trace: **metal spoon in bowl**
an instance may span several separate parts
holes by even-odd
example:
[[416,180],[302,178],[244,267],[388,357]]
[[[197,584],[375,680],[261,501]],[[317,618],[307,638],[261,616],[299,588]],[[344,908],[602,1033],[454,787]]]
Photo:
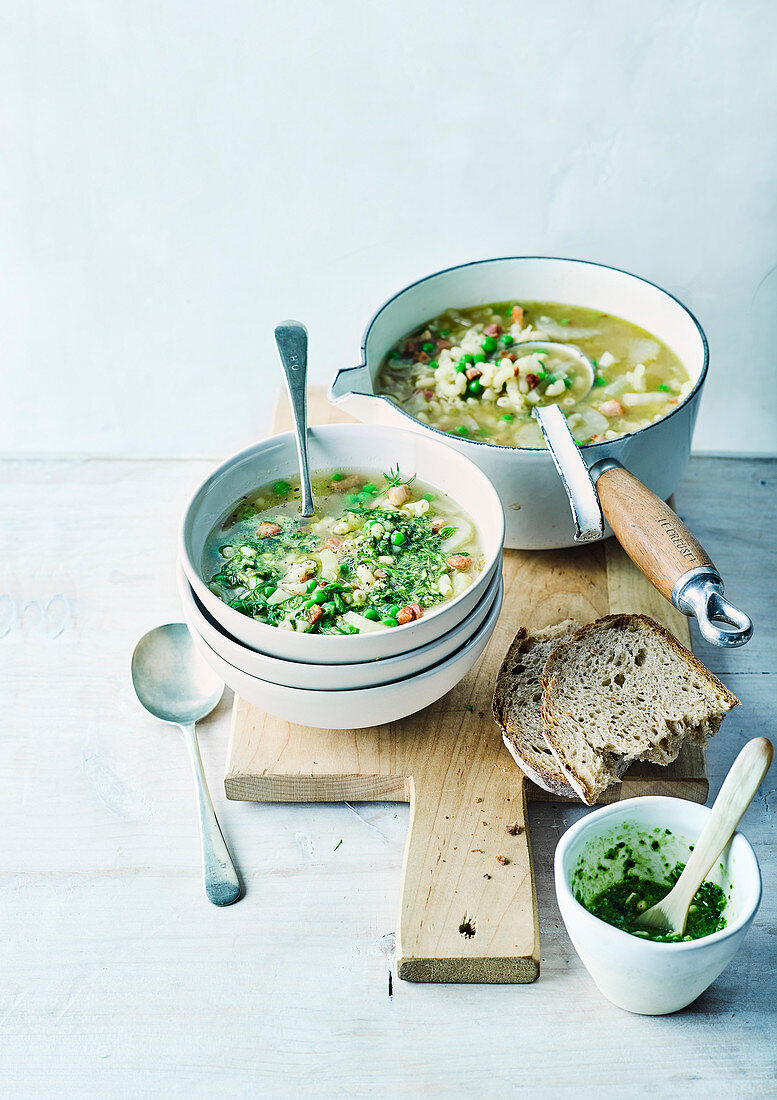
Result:
[[[747,643],[754,628],[749,617],[725,598],[723,580],[710,557],[675,512],[622,465],[612,454],[588,467],[556,399],[573,396],[576,405],[586,398],[595,383],[593,363],[576,347],[545,341],[533,341],[515,345],[522,352],[542,351],[573,361],[572,386],[556,397],[542,396],[532,410],[566,490],[575,522],[575,542],[597,541],[603,537],[605,517],[624,550],[657,590],[683,614],[696,617],[702,637],[715,646],[734,647]],[[625,454],[629,446],[627,441],[619,453]]]
[[565,487],[570,503],[576,528],[575,542],[598,541],[604,535],[604,519],[599,499],[566,419],[559,406],[562,396],[575,396],[575,404],[585,399],[594,386],[595,374],[591,360],[575,347],[546,341],[530,341],[515,346],[523,353],[545,353],[571,360],[574,365],[573,384],[569,392],[565,391],[556,398],[543,394],[531,410],[546,441],[553,461]]
[[635,924],[641,929],[667,929],[672,932],[682,934],[685,930],[689,907],[693,898],[716,860],[731,838],[771,764],[773,750],[768,738],[758,737],[749,741],[739,753],[725,779],[705,825],[678,880],[666,897],[643,913]]
[[300,473],[300,483],[302,500],[301,513],[302,518],[316,515],[312,491],[307,443],[307,368],[308,334],[305,325],[295,320],[289,320],[276,325],[275,337],[284,370],[294,421]]
[[202,848],[203,880],[206,896],[214,905],[225,906],[237,901],[241,892],[240,883],[218,823],[208,789],[197,741],[195,723],[213,710],[221,698],[224,686],[197,653],[186,625],[181,622],[158,627],[147,633],[138,643],[133,654],[131,668],[133,685],[140,702],[149,713],[162,721],[179,725],[185,736],[194,775],[197,794]]

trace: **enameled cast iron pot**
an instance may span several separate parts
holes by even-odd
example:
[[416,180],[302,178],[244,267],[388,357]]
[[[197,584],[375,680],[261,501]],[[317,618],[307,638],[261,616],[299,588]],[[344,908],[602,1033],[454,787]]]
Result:
[[[696,615],[703,635],[715,645],[734,646],[744,644],[753,633],[750,619],[724,599],[722,581],[709,556],[664,501],[676,488],[686,468],[701,394],[708,367],[708,345],[701,326],[688,309],[666,291],[627,272],[587,261],[527,256],[478,261],[443,270],[411,284],[384,303],[369,322],[362,343],[362,363],[337,372],[329,398],[363,422],[396,425],[439,438],[472,460],[487,475],[504,503],[507,548],[554,549],[603,538],[614,532],[630,556],[656,587],[684,613]],[[498,301],[521,300],[556,302],[601,310],[636,324],[664,341],[684,363],[693,385],[688,395],[666,418],[619,438],[551,454],[549,449],[512,447],[454,436],[416,420],[389,399],[375,393],[375,378],[384,357],[396,342],[440,312]]]

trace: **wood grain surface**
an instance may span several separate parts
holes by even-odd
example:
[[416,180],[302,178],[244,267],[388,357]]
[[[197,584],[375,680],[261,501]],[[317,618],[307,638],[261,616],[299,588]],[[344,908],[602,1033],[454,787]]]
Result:
[[635,563],[665,599],[671,600],[672,590],[677,580],[691,569],[712,565],[712,561],[697,539],[672,509],[625,468],[610,468],[601,475],[596,484],[603,512],[618,539]]
[[[519,625],[537,629],[571,616],[586,623],[610,612],[639,610],[652,615],[690,646],[688,620],[662,599],[613,541],[592,546],[544,553],[505,551],[503,563],[505,605],[488,648],[474,669],[443,700],[400,722],[352,732],[301,728],[266,714],[236,698],[224,786],[229,799],[302,802],[399,800],[411,803],[410,827],[405,853],[397,950],[399,977],[417,981],[532,982],[539,974],[539,937],[525,798],[559,801],[526,779],[505,748],[491,714],[491,698],[497,671]],[[688,746],[669,768],[638,764],[602,801],[653,793],[675,794],[698,802],[706,799],[708,784],[703,750]],[[350,420],[329,405],[322,391],[311,392],[311,423]],[[274,422],[279,431],[291,426],[288,407],[283,397],[276,406]]]

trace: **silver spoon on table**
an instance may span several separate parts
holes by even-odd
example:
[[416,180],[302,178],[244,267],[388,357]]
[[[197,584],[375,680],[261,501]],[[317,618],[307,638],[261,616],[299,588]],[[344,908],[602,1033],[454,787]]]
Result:
[[162,721],[178,725],[184,733],[194,775],[198,804],[202,851],[203,880],[206,896],[214,905],[225,906],[237,901],[241,892],[240,883],[218,823],[208,789],[197,741],[195,723],[213,710],[222,696],[224,685],[198,655],[185,623],[174,623],[155,628],[142,637],[133,653],[131,671],[134,689],[141,704],[149,713]]
[[275,337],[285,374],[295,426],[296,441],[300,471],[301,505],[301,517],[306,518],[316,514],[312,490],[307,441],[307,370],[308,334],[305,325],[295,319],[278,323],[275,329]]

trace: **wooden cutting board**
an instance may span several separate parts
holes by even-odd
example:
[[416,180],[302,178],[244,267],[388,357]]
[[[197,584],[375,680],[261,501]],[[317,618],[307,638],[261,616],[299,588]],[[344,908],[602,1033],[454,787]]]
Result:
[[[490,713],[493,685],[500,663],[518,627],[539,628],[572,616],[583,623],[613,612],[643,612],[655,617],[690,647],[689,622],[653,589],[612,539],[592,546],[545,552],[504,551],[505,598],[502,614],[484,655],[461,683],[439,702],[400,722],[358,731],[327,731],[296,726],[266,714],[236,697],[225,777],[227,798],[268,802],[409,801],[410,824],[403,864],[397,950],[399,978],[421,982],[529,983],[539,976],[540,952],[537,910],[527,818],[527,799],[560,801],[527,780],[507,751]],[[636,764],[604,801],[658,793],[704,802],[709,788],[703,749],[686,747],[676,762],[665,768]],[[310,423],[341,422],[352,419],[328,405],[323,388],[310,393]],[[276,432],[292,427],[285,395],[276,402],[273,424]]]

